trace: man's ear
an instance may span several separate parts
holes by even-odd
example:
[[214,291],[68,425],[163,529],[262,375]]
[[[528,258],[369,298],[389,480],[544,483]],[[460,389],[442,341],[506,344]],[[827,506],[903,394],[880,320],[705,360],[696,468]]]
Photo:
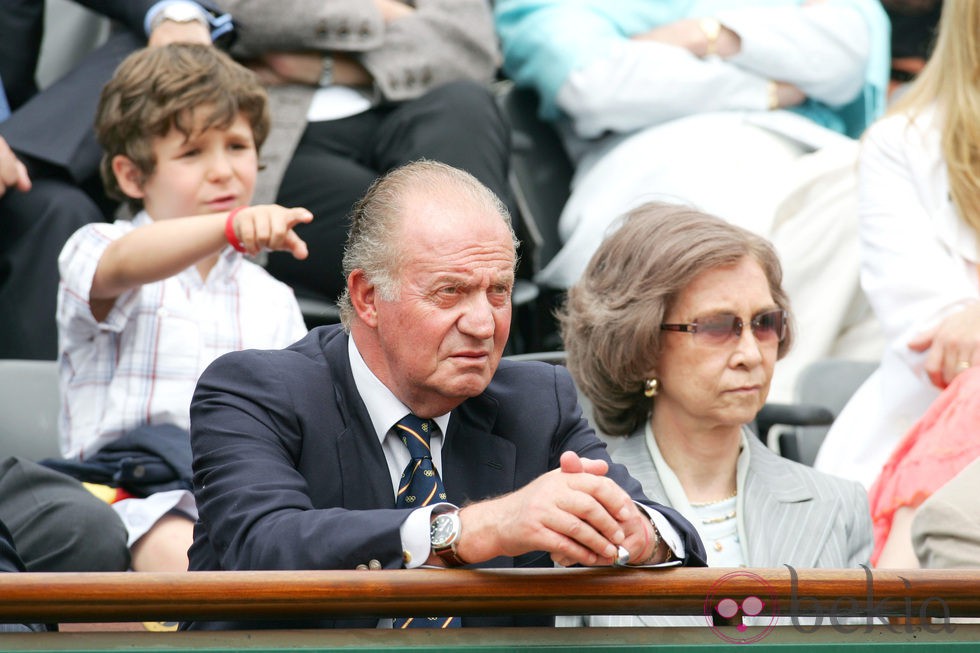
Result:
[[363,270],[355,269],[348,277],[348,289],[352,305],[360,321],[370,328],[376,328],[378,322],[375,302],[377,298],[376,288],[367,278]]
[[130,159],[124,155],[117,155],[113,157],[111,164],[112,170],[121,191],[129,197],[136,199],[144,199],[143,185],[145,180],[142,173],[136,164]]

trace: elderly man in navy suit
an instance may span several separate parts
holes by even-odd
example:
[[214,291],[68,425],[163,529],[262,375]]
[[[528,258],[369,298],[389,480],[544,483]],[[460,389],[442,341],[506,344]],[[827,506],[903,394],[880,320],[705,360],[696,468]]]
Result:
[[[632,564],[649,565],[676,559],[690,565],[705,565],[704,549],[692,526],[674,511],[648,501],[624,467],[612,463],[579,409],[574,386],[564,367],[500,360],[510,327],[516,244],[507,211],[493,194],[469,174],[442,164],[422,161],[395,170],[376,182],[356,207],[344,259],[347,289],[342,301],[343,326],[321,327],[284,351],[240,351],[219,358],[200,378],[191,409],[196,499],[201,514],[189,556],[191,570],[410,568],[421,566],[546,567],[554,565],[612,565],[618,554],[627,554]],[[463,618],[462,625],[549,625],[554,618],[533,615]],[[377,620],[324,620],[296,625],[311,627],[375,627]],[[256,623],[192,623],[189,628],[242,628]],[[417,490],[415,468],[423,469],[431,490]],[[425,453],[413,451],[413,439],[425,432]]]

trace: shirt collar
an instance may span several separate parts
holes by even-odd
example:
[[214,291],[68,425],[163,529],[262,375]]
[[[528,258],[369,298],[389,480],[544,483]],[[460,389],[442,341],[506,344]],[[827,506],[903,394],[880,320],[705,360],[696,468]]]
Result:
[[[674,508],[690,521],[696,522],[696,517],[679,480],[664,458],[657,444],[649,418],[644,426],[644,437],[647,448],[664,489],[669,505]],[[740,449],[736,464],[736,486],[739,499],[737,503],[739,509],[744,498],[743,491],[750,458],[746,429],[743,428],[741,434]]]
[[[400,401],[390,389],[381,382],[364,361],[351,334],[348,338],[348,353],[352,374],[357,391],[365,405],[379,441],[383,442],[387,434],[398,421],[412,411]],[[442,434],[446,434],[450,417],[450,412],[433,418]]]

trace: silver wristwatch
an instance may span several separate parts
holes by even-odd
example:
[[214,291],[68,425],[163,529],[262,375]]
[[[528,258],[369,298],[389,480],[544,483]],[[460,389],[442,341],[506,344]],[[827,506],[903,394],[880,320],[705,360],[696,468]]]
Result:
[[458,515],[458,510],[454,509],[448,511],[435,514],[430,524],[430,543],[432,551],[449,567],[457,567],[468,564],[459,558],[456,550],[461,534],[461,521]]

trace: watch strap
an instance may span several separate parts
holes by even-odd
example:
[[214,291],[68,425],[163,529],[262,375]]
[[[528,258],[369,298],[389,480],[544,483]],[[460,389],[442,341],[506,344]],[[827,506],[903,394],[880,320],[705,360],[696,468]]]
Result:
[[457,567],[469,564],[460,558],[459,558],[456,552],[456,545],[455,543],[445,548],[435,550],[436,555],[445,563],[447,567]]

